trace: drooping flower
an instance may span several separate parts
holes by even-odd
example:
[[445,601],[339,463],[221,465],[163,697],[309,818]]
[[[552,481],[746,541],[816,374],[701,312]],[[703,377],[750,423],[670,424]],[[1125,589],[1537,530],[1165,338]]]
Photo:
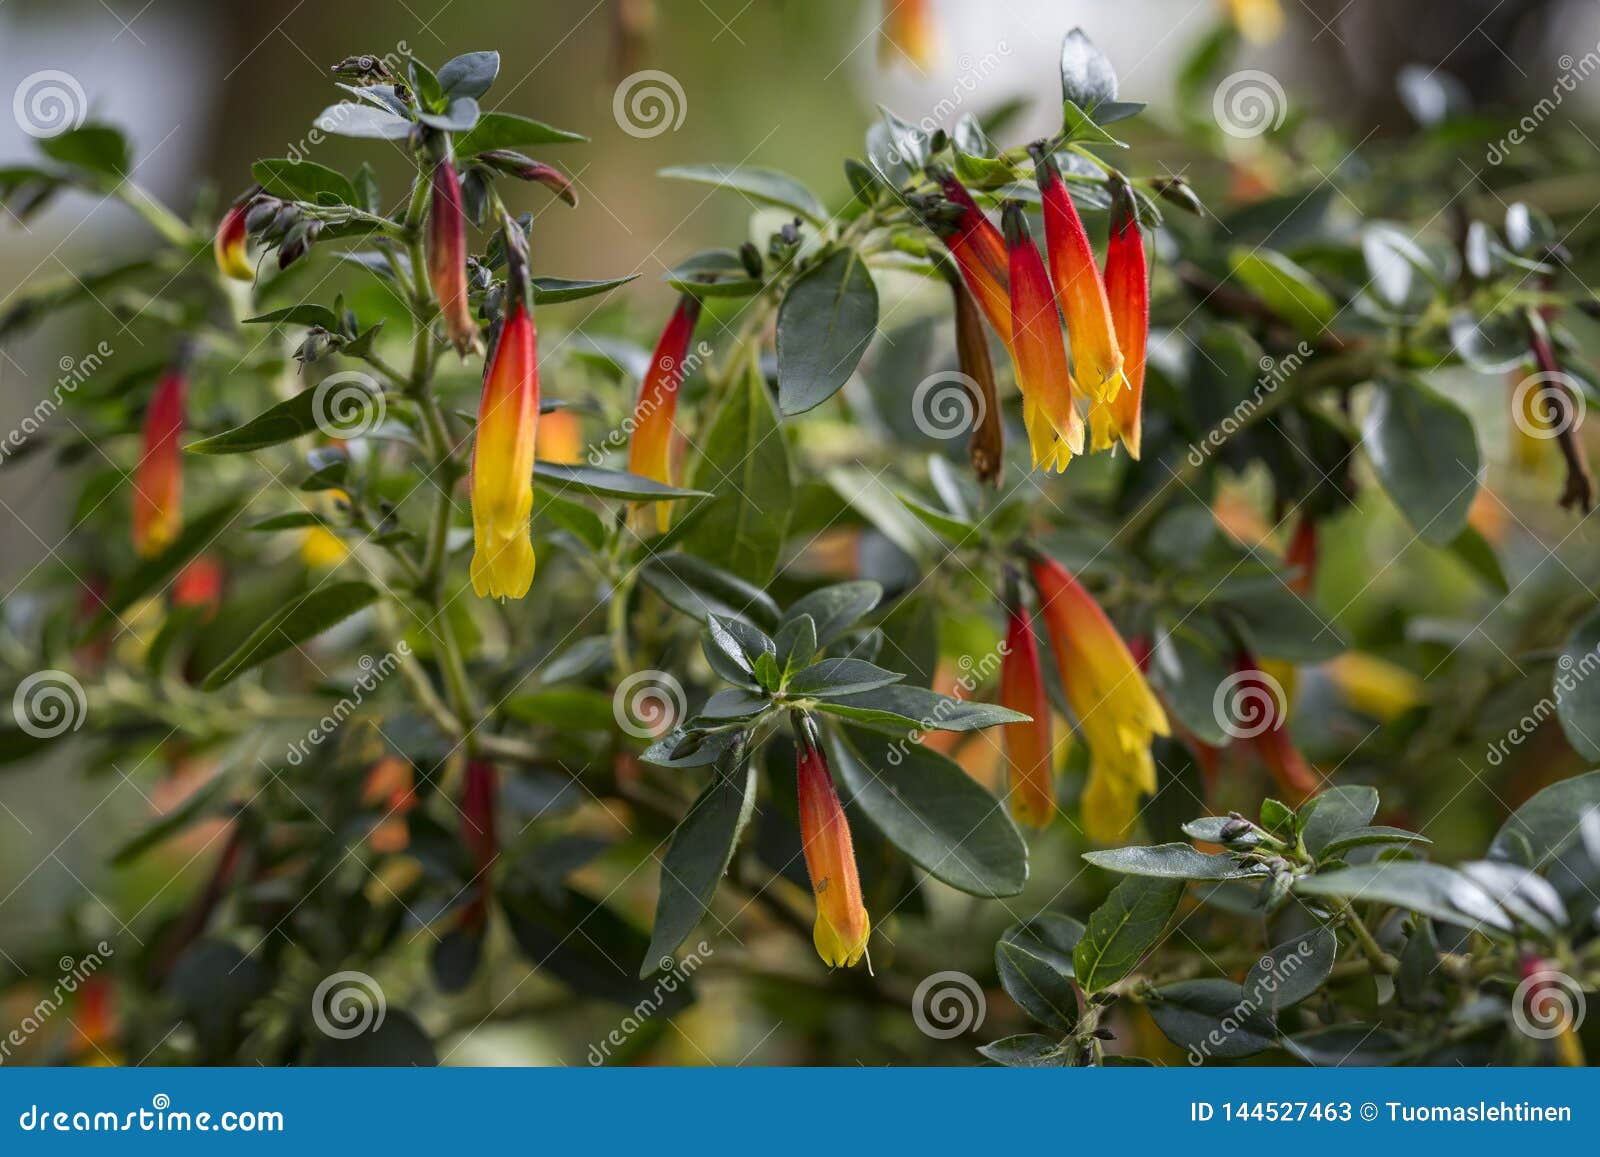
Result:
[[180,437],[184,428],[187,379],[185,370],[179,365],[166,370],[159,380],[144,419],[141,455],[134,474],[133,539],[136,551],[145,557],[158,554],[176,539],[181,529],[182,482]]
[[481,597],[522,598],[530,588],[536,564],[529,527],[533,504],[532,481],[539,413],[539,390],[535,326],[525,301],[517,294],[511,304],[484,379],[475,438],[470,488],[474,530],[474,553],[470,570],[474,592]]
[[1053,750],[1051,740],[1050,707],[1042,675],[1032,619],[1019,598],[1013,596],[1007,610],[1007,631],[1000,675],[1000,705],[1032,717],[1030,722],[1003,724],[1003,738],[1009,771],[1009,802],[1011,813],[1018,823],[1037,828],[1047,827],[1054,812]]
[[884,15],[881,23],[880,60],[890,65],[902,54],[922,72],[926,72],[935,64],[938,54],[938,29],[930,0],[884,0]]
[[225,576],[223,565],[214,555],[203,555],[196,558],[180,571],[173,583],[172,600],[174,606],[195,608],[204,619],[209,619],[220,606]]
[[972,413],[972,429],[967,448],[970,462],[978,479],[996,486],[1000,484],[1004,453],[1004,427],[998,399],[993,364],[978,307],[971,293],[957,276],[949,281],[954,301],[956,343],[959,367],[968,390]]
[[1049,471],[1063,471],[1073,454],[1083,452],[1084,438],[1083,422],[1074,405],[1075,384],[1072,379],[1056,303],[1044,263],[1030,235],[1020,203],[1007,202],[1002,220],[1008,250],[1012,347],[1018,385],[1024,397],[1024,417],[1035,464]]
[[1009,278],[1009,261],[1003,236],[953,174],[946,173],[939,182],[942,196],[960,211],[944,237],[945,245],[956,262],[963,281],[991,326],[1009,351],[1012,345],[1012,329]]
[[466,268],[466,226],[460,183],[454,167],[447,158],[438,162],[433,170],[426,253],[429,281],[438,302],[449,338],[462,356],[483,350],[477,325],[472,315],[468,292]]
[[853,966],[864,956],[870,932],[869,917],[864,905],[850,830],[824,755],[816,740],[814,725],[807,720],[797,728],[799,748],[797,773],[800,829],[803,851],[817,906],[817,917],[814,927],[814,944],[822,960],[831,967]]
[[1096,840],[1109,843],[1122,836],[1134,817],[1138,796],[1156,791],[1155,767],[1150,748],[1153,737],[1171,734],[1167,717],[1129,649],[1104,611],[1063,565],[1038,554],[1031,561],[1032,575],[1064,691],[1089,750],[1090,769],[1081,809],[1087,833]]
[[570,177],[555,167],[510,150],[494,150],[480,154],[477,159],[487,164],[497,171],[524,181],[542,183],[570,207],[576,207],[578,203],[577,194]]
[[246,203],[235,203],[224,215],[217,230],[214,241],[214,253],[219,270],[228,277],[243,281],[253,281],[254,272],[247,255],[248,232],[246,223],[247,207]]
[[[628,468],[630,472],[669,485],[677,482],[673,451],[677,394],[687,371],[685,363],[692,334],[700,313],[700,300],[691,294],[683,294],[661,333],[641,385],[632,419],[633,425],[629,445]],[[668,529],[672,503],[659,501],[655,505],[655,522],[658,532],[663,533]],[[633,507],[637,513],[649,509],[645,503]]]
[[[1106,289],[1084,226],[1053,157],[1043,148],[1035,144],[1036,178],[1040,189],[1051,280],[1066,323],[1075,378],[1094,402],[1109,402],[1127,388],[1123,368],[1124,357],[1118,345]],[[1093,448],[1104,449],[1097,439]]]
[[1104,279],[1105,288],[1118,345],[1122,355],[1127,388],[1116,392],[1108,402],[1098,403],[1090,411],[1092,444],[1099,450],[1118,438],[1136,461],[1141,454],[1142,408],[1149,324],[1149,284],[1146,256],[1137,218],[1136,205],[1127,186],[1117,182],[1114,197]]
[[481,928],[487,919],[490,894],[490,873],[498,855],[498,843],[496,831],[496,799],[498,788],[498,774],[494,764],[478,758],[467,762],[461,803],[463,839],[469,849],[474,875],[472,883],[475,895],[464,911],[463,922],[467,927]]

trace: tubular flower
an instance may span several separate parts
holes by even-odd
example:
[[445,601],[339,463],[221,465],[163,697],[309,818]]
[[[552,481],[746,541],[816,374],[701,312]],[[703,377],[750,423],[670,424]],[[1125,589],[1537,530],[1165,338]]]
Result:
[[944,241],[956,263],[965,284],[991,326],[1009,351],[1012,345],[1012,330],[1008,259],[1004,238],[956,177],[950,173],[940,181],[942,195],[960,210],[960,214]]
[[814,943],[821,959],[831,967],[854,966],[864,955],[870,932],[868,914],[864,906],[849,827],[824,756],[807,727],[801,737],[798,764],[798,792],[800,829],[805,859],[817,906],[817,917],[814,928]]
[[476,895],[463,912],[463,922],[470,927],[481,927],[487,920],[490,891],[489,874],[498,856],[498,845],[495,827],[497,784],[497,768],[488,761],[473,759],[467,763],[461,806],[463,838],[471,854]]
[[954,300],[958,362],[967,384],[974,415],[972,432],[967,446],[969,459],[979,480],[998,486],[1003,468],[1004,442],[1003,418],[999,405],[993,365],[978,308],[971,293],[956,279],[951,279],[950,284]]
[[1090,413],[1092,440],[1096,449],[1109,445],[1112,439],[1119,439],[1135,460],[1140,457],[1142,424],[1141,419],[1149,322],[1149,284],[1145,250],[1136,215],[1136,205],[1126,187],[1119,185],[1115,193],[1105,269],[1104,284],[1117,342],[1122,355],[1127,388],[1116,393],[1109,402],[1094,406]]
[[470,569],[473,588],[477,596],[520,599],[529,591],[536,564],[528,527],[532,510],[532,478],[539,412],[539,392],[535,325],[524,301],[519,298],[511,306],[486,373],[480,403],[472,462],[471,499],[474,527],[474,553]]
[[1012,350],[1019,387],[1024,397],[1024,416],[1035,465],[1057,471],[1064,469],[1072,454],[1083,452],[1084,428],[1073,402],[1074,387],[1058,317],[1057,306],[1043,262],[1030,236],[1020,204],[1009,202],[1004,210],[1004,227],[1009,256],[1010,309],[1012,322]]
[[133,540],[136,551],[145,557],[158,554],[175,540],[182,526],[181,506],[182,488],[180,436],[183,430],[187,379],[183,370],[177,367],[167,370],[158,383],[144,420],[141,456],[134,474]]
[[1290,803],[1297,806],[1320,788],[1319,778],[1293,742],[1286,723],[1287,707],[1281,685],[1259,667],[1253,657],[1246,653],[1241,655],[1237,667],[1237,680],[1231,693],[1236,703],[1240,705],[1242,735],[1250,744]]
[[427,239],[427,265],[430,284],[438,300],[449,338],[462,356],[483,350],[477,325],[472,316],[468,295],[466,269],[466,227],[460,183],[453,165],[447,160],[442,160],[434,167]]
[[1031,617],[1018,599],[1008,606],[1006,644],[1000,672],[1000,705],[1031,716],[1031,722],[1004,724],[1003,737],[1009,769],[1009,801],[1011,813],[1018,823],[1037,828],[1048,826],[1054,810],[1054,795],[1050,713]]
[[1063,566],[1040,555],[1032,560],[1032,573],[1063,688],[1089,750],[1090,770],[1081,808],[1087,833],[1093,838],[1107,843],[1123,835],[1133,818],[1139,794],[1156,791],[1155,769],[1150,747],[1153,736],[1171,734],[1167,717],[1127,646],[1099,605]]
[[247,249],[246,204],[234,204],[223,217],[214,239],[214,252],[217,265],[223,274],[236,280],[253,281],[254,272],[248,258]]
[[[1109,402],[1126,389],[1123,367],[1124,360],[1114,328],[1109,301],[1087,234],[1055,161],[1041,148],[1035,145],[1036,175],[1041,194],[1050,274],[1067,327],[1075,374],[1094,402]],[[1095,449],[1105,448],[1096,441]]]
[[935,62],[938,54],[938,34],[930,0],[884,0],[884,16],[881,24],[880,59],[886,63],[892,63],[897,53],[903,53],[920,71],[927,72]]
[[[628,468],[630,472],[669,485],[676,482],[672,451],[678,390],[685,375],[685,358],[700,311],[700,299],[684,293],[661,334],[641,385],[633,416],[633,426],[629,445]],[[654,505],[657,531],[664,534],[670,522],[671,502],[659,502]],[[636,513],[647,508],[641,504],[634,507]]]

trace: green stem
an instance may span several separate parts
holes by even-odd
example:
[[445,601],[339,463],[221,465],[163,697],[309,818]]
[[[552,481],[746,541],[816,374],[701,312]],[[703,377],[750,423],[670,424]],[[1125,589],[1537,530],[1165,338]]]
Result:
[[151,194],[130,180],[123,180],[114,191],[114,195],[135,211],[167,241],[176,246],[187,249],[200,248],[206,240]]

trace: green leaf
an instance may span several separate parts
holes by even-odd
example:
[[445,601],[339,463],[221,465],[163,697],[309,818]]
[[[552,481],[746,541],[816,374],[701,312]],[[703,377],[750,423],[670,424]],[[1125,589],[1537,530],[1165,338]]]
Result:
[[482,115],[472,130],[457,137],[455,141],[455,152],[462,156],[500,149],[515,149],[528,146],[586,141],[586,136],[559,129],[529,118],[500,112],[490,112]]
[[798,277],[786,293],[779,309],[776,335],[779,407],[786,416],[804,413],[832,397],[850,378],[876,331],[879,305],[877,289],[864,260],[852,249],[838,249]]
[[302,303],[244,319],[244,324],[277,324],[284,323],[319,327],[336,333],[340,327],[339,318],[331,308],[311,303]]
[[1231,259],[1234,275],[1276,314],[1307,338],[1316,338],[1333,322],[1339,306],[1332,297],[1310,273],[1280,253],[1266,248],[1234,249]]
[[695,484],[709,489],[717,496],[680,541],[684,548],[752,583],[762,585],[770,578],[783,543],[794,499],[787,449],[763,379],[752,372],[733,385],[702,440],[693,473]]
[[1163,629],[1157,634],[1150,661],[1150,679],[1180,723],[1204,742],[1223,747],[1231,738],[1224,729],[1215,704],[1217,692],[1233,671],[1214,639],[1188,625],[1181,624]]
[[1277,1034],[1271,1019],[1263,1010],[1249,1002],[1243,987],[1235,982],[1217,977],[1181,981],[1155,989],[1148,998],[1147,1009],[1163,1034],[1176,1045],[1187,1050],[1189,1062],[1196,1065],[1208,1059],[1237,1059],[1254,1055],[1275,1046]]
[[1393,827],[1381,826],[1368,826],[1354,829],[1334,839],[1325,846],[1318,858],[1323,859],[1342,858],[1344,853],[1358,847],[1389,845],[1428,845],[1433,842],[1420,834]]
[[781,674],[786,675],[810,662],[818,650],[815,621],[807,614],[794,619],[786,619],[774,638],[777,649],[776,659],[782,664]]
[[599,554],[604,550],[607,538],[606,521],[595,511],[579,502],[541,491],[534,510],[535,521],[546,520],[575,536],[591,553]]
[[1446,546],[1461,533],[1477,489],[1481,460],[1471,420],[1456,404],[1415,381],[1380,383],[1362,426],[1362,442],[1382,485],[1418,534],[1430,542]]
[[637,273],[614,278],[594,280],[572,279],[553,277],[532,277],[533,298],[536,304],[551,304],[574,301],[608,292],[637,278]]
[[[251,167],[254,176],[267,192],[284,199],[327,204],[321,198],[324,194],[335,203],[355,206],[361,203],[354,186],[343,174],[320,164],[304,159],[277,158],[259,160]],[[334,324],[325,328],[334,329]]]
[[1246,1002],[1274,1017],[1282,1010],[1306,1000],[1317,992],[1330,975],[1336,959],[1338,947],[1337,936],[1326,926],[1318,925],[1310,930],[1273,947],[1252,965],[1242,985],[1242,994]]
[[958,699],[928,689],[895,684],[863,692],[820,696],[817,710],[848,719],[890,735],[905,735],[912,732],[929,731],[967,732],[1001,724],[1027,721],[1028,716],[997,705]]
[[675,830],[662,861],[659,892],[654,929],[640,975],[646,977],[658,969],[669,967],[670,955],[708,912],[718,883],[729,867],[741,833],[754,810],[756,781],[755,762],[746,759],[741,744],[728,761],[734,765],[725,771],[719,766],[710,785],[697,798]]
[[900,681],[904,676],[859,659],[845,657],[825,659],[796,673],[788,682],[785,689],[791,695],[845,695],[878,689]]
[[1209,854],[1199,852],[1188,844],[1172,843],[1150,847],[1129,847],[1086,852],[1081,855],[1088,862],[1111,871],[1132,875],[1193,880],[1215,880],[1238,879],[1261,875],[1263,870],[1257,865],[1240,863],[1235,856],[1225,853]]
[[653,556],[641,566],[640,579],[673,607],[700,622],[711,614],[742,619],[766,630],[776,629],[779,621],[778,606],[764,590],[692,554],[676,552]]
[[1077,1022],[1079,1013],[1077,993],[1070,968],[1064,969],[1053,955],[1035,951],[1029,945],[1015,941],[1001,940],[996,947],[996,963],[1002,986],[1022,1010],[1035,1022],[1063,1033],[1071,1032]]
[[1376,814],[1380,798],[1374,788],[1362,785],[1339,785],[1323,791],[1301,809],[1302,841],[1313,856],[1320,856],[1336,838],[1366,826]]
[[1074,972],[1080,987],[1087,993],[1093,993],[1123,978],[1136,967],[1142,957],[1159,939],[1182,896],[1185,886],[1183,881],[1169,878],[1130,876],[1116,886],[1106,901],[1091,914],[1086,931],[1074,950]]
[[418,119],[421,123],[445,132],[465,133],[473,128],[480,118],[480,109],[476,100],[470,97],[460,96],[449,100],[447,107],[441,112],[423,112],[418,114]]
[[777,170],[751,166],[731,166],[716,164],[675,165],[661,170],[658,175],[664,178],[690,181],[715,187],[736,190],[755,201],[793,210],[817,225],[826,223],[828,216],[824,207],[806,187],[794,178]]
[[381,596],[377,590],[364,582],[352,581],[327,585],[303,595],[260,624],[240,646],[206,675],[202,685],[205,690],[215,690],[269,659],[318,635],[375,602]]
[[865,615],[872,611],[882,599],[883,589],[879,583],[868,580],[857,580],[827,586],[809,593],[793,603],[783,615],[783,623],[789,623],[802,616],[808,616],[813,620],[817,647],[825,647],[846,633]]
[[[271,407],[239,427],[189,444],[183,448],[189,453],[215,455],[246,453],[281,444],[319,430],[319,417],[325,423],[335,421],[348,412],[341,408],[343,389],[331,395],[319,387],[306,389],[290,398]],[[367,393],[370,403],[361,403],[362,412],[380,407],[379,396]],[[345,389],[363,388],[358,377],[344,378]]]
[[1349,900],[1392,904],[1449,923],[1478,930],[1512,931],[1513,924],[1494,900],[1477,884],[1458,871],[1433,863],[1392,860],[1348,867],[1297,879],[1292,890],[1298,896],[1324,896]]
[[311,527],[328,527],[328,520],[317,514],[307,511],[296,511],[268,517],[250,524],[244,528],[252,532],[272,532],[291,529],[303,529]]
[[316,127],[321,131],[343,136],[365,139],[401,140],[409,136],[415,126],[411,120],[365,103],[345,101],[327,107],[315,120]]
[[237,499],[228,499],[185,523],[178,537],[164,550],[155,556],[141,560],[134,569],[112,583],[104,598],[101,608],[86,630],[85,637],[96,635],[124,612],[161,588],[196,556],[209,547],[248,503]]
[[676,487],[634,474],[596,467],[539,460],[535,462],[533,477],[535,486],[560,494],[568,490],[604,498],[643,500],[671,500],[706,496],[705,491]]
[[1417,310],[1425,303],[1432,294],[1425,280],[1419,281],[1418,273],[1429,279],[1434,275],[1427,254],[1404,230],[1385,222],[1374,222],[1367,227],[1362,236],[1362,250],[1373,292],[1385,305],[1395,310]]
[[1448,549],[1480,578],[1493,591],[1502,596],[1509,595],[1511,587],[1492,545],[1473,526],[1467,525],[1450,544]]
[[836,746],[835,770],[846,787],[849,801],[910,859],[932,875],[960,891],[990,897],[1017,895],[1028,880],[1027,847],[1003,806],[952,761],[920,745],[852,729]]
[[77,128],[37,141],[37,147],[47,156],[61,163],[111,178],[121,178],[132,169],[131,149],[123,133],[113,126],[97,123],[87,123]]
[[977,1051],[987,1059],[999,1065],[1007,1067],[1059,1067],[1066,1063],[1067,1052],[1059,1039],[1035,1033],[1027,1033],[1010,1036],[978,1047]]
[[505,700],[500,708],[507,716],[520,722],[564,730],[610,732],[616,723],[612,696],[592,689],[576,687],[550,687],[512,696]]
[[1333,1026],[1295,1035],[1284,1042],[1284,1047],[1305,1063],[1320,1067],[1369,1067],[1391,1065],[1402,1059],[1406,1051],[1406,1042],[1396,1034],[1379,1026],[1358,1023]]
[[751,277],[738,253],[728,249],[716,249],[700,252],[681,262],[663,277],[673,287],[701,298],[714,297],[747,296],[759,290],[763,284],[760,278]]
[[[1576,836],[1580,818],[1592,810],[1600,807],[1600,771],[1592,771],[1549,785],[1534,795],[1507,819],[1495,836],[1488,853],[1491,858],[1515,861],[1535,868],[1548,863]],[[1531,854],[1531,859],[1524,859],[1524,854]]]
[[1063,101],[1070,101],[1090,114],[1101,103],[1116,101],[1118,94],[1118,78],[1109,60],[1090,40],[1081,28],[1074,27],[1064,38],[1059,58]]
[[1342,630],[1315,605],[1282,584],[1269,588],[1252,590],[1248,597],[1228,599],[1225,604],[1255,656],[1297,663],[1317,663],[1333,658],[1347,649],[1348,641]]
[[1553,677],[1552,695],[1562,730],[1575,751],[1587,761],[1600,760],[1600,680],[1588,678],[1600,662],[1600,609],[1585,616],[1568,638],[1558,659]]

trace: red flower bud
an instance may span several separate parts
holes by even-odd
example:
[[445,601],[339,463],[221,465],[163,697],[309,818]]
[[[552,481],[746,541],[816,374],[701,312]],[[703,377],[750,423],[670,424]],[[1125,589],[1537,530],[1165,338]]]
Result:
[[1000,674],[1000,705],[1031,716],[1031,722],[1004,724],[1003,737],[1009,769],[1009,802],[1012,815],[1021,824],[1038,828],[1048,826],[1054,810],[1053,755],[1049,704],[1031,618],[1019,600],[1008,607],[1006,643]]
[[[633,427],[629,445],[628,468],[630,472],[669,485],[677,484],[678,464],[673,462],[673,441],[678,390],[686,373],[685,362],[690,341],[701,309],[700,299],[684,293],[660,336],[643,379],[633,415]],[[659,502],[654,505],[657,531],[664,534],[670,522],[671,502]],[[648,508],[643,504],[635,504],[636,513]]]
[[817,906],[813,943],[824,962],[834,967],[855,965],[865,953],[870,931],[868,914],[864,906],[850,830],[824,755],[808,733],[799,736],[798,789],[800,827],[803,850]]
[[463,922],[470,927],[481,927],[487,920],[489,899],[491,894],[490,873],[498,855],[498,842],[495,828],[498,779],[495,765],[487,761],[474,759],[467,764],[461,804],[463,839],[471,853],[474,872],[473,886],[477,894],[463,913]]
[[177,538],[182,522],[181,508],[182,486],[180,436],[183,430],[187,381],[183,369],[173,368],[165,372],[158,383],[144,419],[141,456],[134,472],[133,539],[136,552],[145,556],[157,555]]
[[428,278],[439,304],[449,338],[462,356],[483,350],[478,327],[471,313],[466,276],[466,227],[460,184],[454,168],[448,160],[442,160],[435,167],[432,178],[432,191],[427,242]]
[[1118,184],[1113,205],[1104,282],[1128,388],[1116,393],[1109,402],[1092,407],[1090,417],[1096,447],[1117,437],[1135,460],[1139,458],[1141,446],[1143,393],[1149,324],[1149,285],[1145,251],[1137,220],[1135,201],[1126,187]]

